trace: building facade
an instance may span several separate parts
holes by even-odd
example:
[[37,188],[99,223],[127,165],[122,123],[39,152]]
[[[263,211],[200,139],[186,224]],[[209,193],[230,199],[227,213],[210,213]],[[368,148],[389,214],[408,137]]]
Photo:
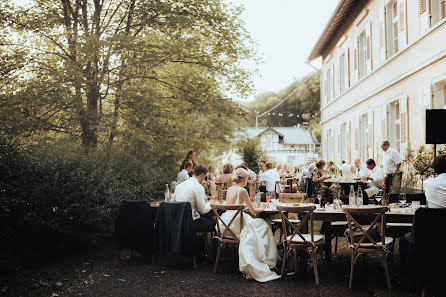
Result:
[[[312,137],[310,132],[306,127],[302,127],[297,127],[250,127],[244,128],[235,136],[236,140],[246,137],[252,138],[259,137],[260,139],[261,148],[265,153],[270,161],[274,160],[279,164],[286,164],[289,166],[293,166],[302,164],[308,161],[316,160],[318,157],[316,141]],[[229,163],[237,165],[243,161],[236,148],[235,148],[223,153],[222,160],[222,164]]]
[[321,152],[324,159],[339,162],[343,160],[350,162],[356,159],[366,160],[371,157],[380,162],[382,158],[380,140],[388,139],[394,147],[404,155],[407,147],[416,148],[425,143],[425,109],[446,109],[446,0],[341,0],[310,55],[308,61],[322,57],[321,82]]

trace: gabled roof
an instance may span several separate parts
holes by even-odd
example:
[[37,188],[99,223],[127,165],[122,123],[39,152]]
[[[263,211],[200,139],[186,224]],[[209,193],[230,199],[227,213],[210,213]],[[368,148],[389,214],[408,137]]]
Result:
[[332,40],[347,18],[355,6],[361,2],[361,0],[340,0],[339,3],[330,19],[324,29],[322,33],[307,59],[307,62],[310,62],[321,56],[324,51]]
[[253,138],[262,134],[268,131],[271,131],[275,133],[284,137],[284,144],[311,144],[315,143],[312,137],[310,132],[307,128],[297,127],[257,127],[259,128],[253,127],[246,127],[240,129],[240,131],[236,137],[248,136],[249,138]]

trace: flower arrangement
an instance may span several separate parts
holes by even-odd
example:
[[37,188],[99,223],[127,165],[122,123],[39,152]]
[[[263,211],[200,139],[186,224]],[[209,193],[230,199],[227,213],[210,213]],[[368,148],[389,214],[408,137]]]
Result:
[[334,198],[336,199],[340,199],[341,194],[342,190],[342,189],[339,183],[334,183],[329,187],[331,188],[329,188],[332,193]]
[[329,167],[328,171],[331,176],[336,176],[338,174],[339,170],[336,166],[332,165],[333,166]]

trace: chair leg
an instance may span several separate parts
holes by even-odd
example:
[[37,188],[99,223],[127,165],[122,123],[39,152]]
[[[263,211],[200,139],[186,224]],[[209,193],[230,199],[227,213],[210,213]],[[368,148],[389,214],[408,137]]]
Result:
[[349,285],[349,289],[353,288],[352,287],[353,277],[354,270],[355,258],[355,253],[352,249],[351,254],[351,267],[350,274]]
[[295,274],[299,273],[298,272],[298,253],[297,249],[294,250],[295,258],[295,262],[294,260],[295,268]]
[[289,250],[286,249],[288,248],[284,247],[284,255],[282,263],[281,274],[281,278],[283,278],[285,269],[286,262],[286,258],[288,257]]
[[383,262],[385,270],[386,278],[389,292],[391,292],[391,284],[389,272],[387,258],[387,256],[385,252],[383,252]]
[[316,253],[317,255],[317,250],[313,248],[312,252],[311,257],[313,264],[315,279],[316,285],[319,285],[319,280],[317,264]]
[[194,270],[197,269],[197,263],[196,256],[193,256],[193,266]]
[[422,293],[422,297],[426,297],[427,293],[427,289],[424,287],[423,286]]
[[335,250],[334,253],[336,257],[337,255],[338,241],[338,237],[336,234],[335,241]]
[[219,242],[218,247],[215,263],[214,268],[214,273],[218,272],[217,271],[218,264],[220,256],[221,249],[222,247],[222,243],[220,243]]

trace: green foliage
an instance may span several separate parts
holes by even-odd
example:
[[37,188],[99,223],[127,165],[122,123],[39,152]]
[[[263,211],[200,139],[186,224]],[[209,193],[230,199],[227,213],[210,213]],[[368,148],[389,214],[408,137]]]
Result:
[[2,190],[0,198],[0,231],[2,244],[0,255],[4,255],[29,258],[24,261],[59,252],[66,254],[80,246],[96,245],[112,235],[117,211],[122,201],[139,199],[158,200],[162,195],[162,185],[173,178],[167,174],[171,171],[162,161],[143,155],[137,157],[123,150],[90,150],[87,154],[81,146],[70,143],[58,143],[54,145],[41,144],[23,149],[15,146],[3,140],[0,146],[0,169],[4,176],[0,182]]
[[[273,111],[277,114],[280,113],[285,113],[284,117],[272,116],[270,117],[266,116],[259,118],[259,126],[293,126],[305,122],[314,122],[312,132],[314,137],[318,140],[318,128],[320,131],[320,126],[314,124],[319,123],[319,120],[316,120],[316,116],[320,114],[320,73],[314,72],[292,83],[287,87],[278,93],[270,92],[259,95],[254,101],[249,103],[246,107],[250,110],[248,114],[248,125],[255,126],[255,115],[254,111],[263,112],[268,110],[291,94],[290,98]],[[291,113],[295,116],[290,117],[286,116]]]
[[416,153],[416,155],[413,161],[413,166],[416,171],[416,173],[424,179],[428,178],[434,174],[433,167],[432,169],[431,164],[433,160],[433,152],[429,150],[428,151],[424,145],[423,145],[421,146],[420,146]]
[[260,144],[260,138],[257,137],[253,138],[247,138],[242,139],[235,144],[238,150],[239,155],[242,157],[243,161],[247,162],[250,169],[256,172],[258,171],[258,161],[265,157],[264,151],[262,152]]

